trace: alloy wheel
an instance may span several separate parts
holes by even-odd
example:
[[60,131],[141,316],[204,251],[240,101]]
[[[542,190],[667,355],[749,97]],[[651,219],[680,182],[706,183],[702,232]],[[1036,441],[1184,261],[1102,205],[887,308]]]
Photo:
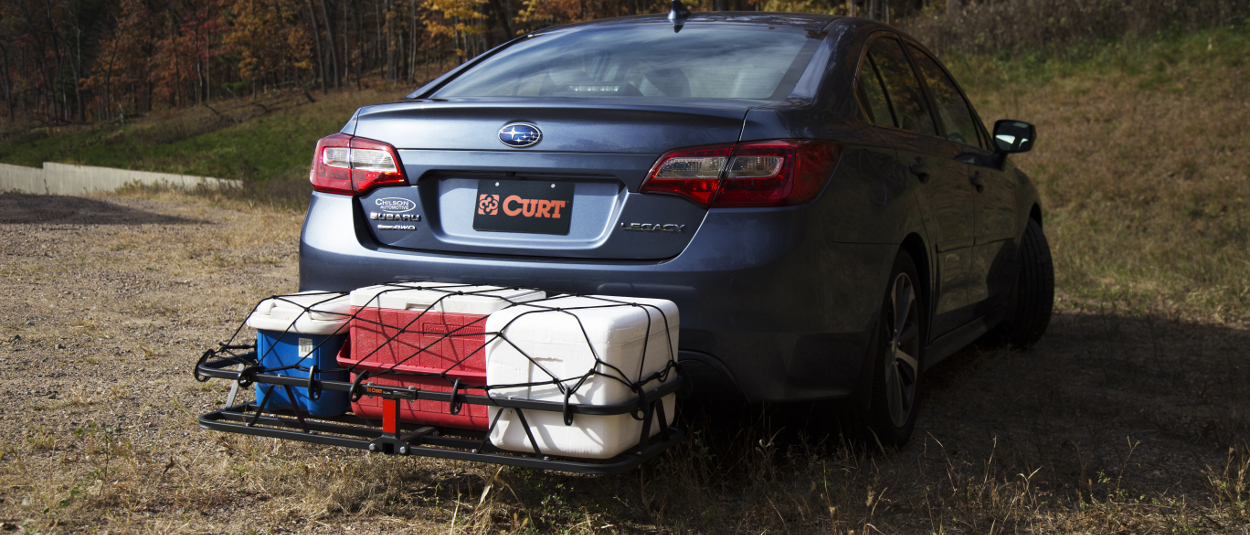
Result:
[[915,403],[919,370],[920,341],[918,319],[918,307],[913,282],[907,273],[899,273],[892,284],[887,314],[887,332],[889,340],[884,359],[885,393],[889,416],[896,427],[904,427],[908,422]]

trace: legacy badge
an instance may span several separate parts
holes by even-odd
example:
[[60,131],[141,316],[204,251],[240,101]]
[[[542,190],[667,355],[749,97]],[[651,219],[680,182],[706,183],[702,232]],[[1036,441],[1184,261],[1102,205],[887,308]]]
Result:
[[686,225],[670,224],[648,223],[622,223],[620,225],[621,230],[632,231],[657,232],[683,232]]

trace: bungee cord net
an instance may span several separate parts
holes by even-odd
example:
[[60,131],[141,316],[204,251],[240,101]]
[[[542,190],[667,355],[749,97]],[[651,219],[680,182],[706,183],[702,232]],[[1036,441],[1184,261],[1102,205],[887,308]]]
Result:
[[[364,393],[364,385],[375,383],[452,393],[451,402],[421,400],[401,401],[406,423],[495,431],[503,411],[485,420],[486,404],[472,404],[466,417],[456,394],[485,395],[493,401],[536,397],[563,404],[563,425],[574,425],[573,405],[594,403],[594,392],[617,383],[638,403],[628,414],[641,423],[650,413],[647,391],[668,382],[677,369],[675,306],[658,300],[567,293],[536,299],[537,289],[460,284],[400,282],[372,286],[368,301],[345,310],[326,306],[343,300],[350,292],[311,292],[272,296],[257,303],[252,314],[267,303],[299,310],[283,330],[268,333],[274,339],[305,336],[298,327],[302,319],[343,324],[311,346],[300,347],[296,363],[288,357],[277,360],[278,343],[261,348],[245,340],[248,322],[242,322],[214,356],[243,366],[240,378],[283,372],[290,376],[336,380],[350,376],[352,408],[356,415],[376,420],[381,399],[371,400]],[[604,347],[602,312],[614,317],[631,316],[642,343],[628,344],[634,358],[607,358],[619,348]],[[537,325],[562,325],[562,356],[544,354],[544,344],[514,327],[529,329]],[[487,377],[487,347],[496,355],[509,353],[513,366],[529,367],[520,381],[514,373],[503,381]],[[425,292],[429,305],[408,310],[382,306],[389,296],[405,292]],[[323,350],[336,352],[335,366],[317,367],[310,355]],[[459,309],[466,298],[493,312],[488,314],[447,312]],[[531,425],[522,413],[518,416],[535,453],[540,453]],[[487,331],[487,323],[494,313],[507,320]],[[305,393],[313,402],[320,396],[310,380]],[[568,362],[585,362],[585,369],[570,370]],[[259,410],[266,404],[258,393]],[[335,335],[348,334],[345,342]],[[642,433],[653,426],[646,422]]]

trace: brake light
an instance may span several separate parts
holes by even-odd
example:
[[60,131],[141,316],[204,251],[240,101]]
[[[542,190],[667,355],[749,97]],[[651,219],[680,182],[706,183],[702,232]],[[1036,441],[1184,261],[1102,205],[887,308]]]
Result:
[[720,193],[715,200],[715,206],[774,206],[803,204],[815,198],[823,188],[832,173],[841,153],[841,145],[835,142],[806,140],[780,140],[739,144],[727,169]]
[[840,157],[842,144],[833,141],[815,140],[771,140],[744,142],[731,146],[698,147],[671,151],[661,156],[640,188],[640,192],[670,194],[682,196],[702,207],[759,207],[797,205],[811,201],[818,195],[830,177]]
[[733,149],[731,145],[680,149],[671,151],[661,156],[650,172],[639,191],[646,193],[657,193],[677,195],[687,199],[702,207],[707,207],[711,202],[719,186],[720,177]]
[[407,180],[394,147],[384,142],[338,133],[318,140],[309,179],[316,191],[349,195],[364,193],[378,186],[407,184]]

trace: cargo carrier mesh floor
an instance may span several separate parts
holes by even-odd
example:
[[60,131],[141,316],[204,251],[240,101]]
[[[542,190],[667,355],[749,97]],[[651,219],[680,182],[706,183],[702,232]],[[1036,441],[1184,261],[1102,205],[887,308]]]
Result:
[[[523,289],[436,283],[389,283],[372,298],[380,301],[388,292],[427,291],[440,293],[431,305],[393,322],[378,312],[374,301],[341,314],[349,323],[375,335],[371,350],[352,353],[347,345],[337,362],[350,361],[354,365],[320,368],[304,363],[267,367],[274,344],[259,353],[257,343],[243,340],[246,322],[240,325],[229,341],[202,354],[193,373],[200,382],[218,378],[236,383],[225,408],[202,415],[198,423],[206,429],[356,448],[384,454],[425,456],[582,473],[607,474],[628,471],[677,443],[684,433],[670,421],[671,403],[683,385],[669,328],[670,318],[655,304],[622,298],[562,294],[551,298],[518,302],[497,295],[499,290]],[[549,421],[556,414],[566,427],[578,425],[579,418],[627,415],[640,427],[636,444],[608,460],[580,458],[542,449],[535,420]],[[543,321],[575,319],[593,362],[584,373],[560,378],[546,356],[530,353],[506,334],[512,324],[537,314]],[[629,306],[647,315],[638,368],[627,370],[601,359],[578,312]],[[492,343],[521,355],[537,373],[528,381],[489,385],[482,381],[466,381],[461,369],[467,362],[484,361],[483,353]],[[431,329],[425,319],[437,317],[444,303],[465,297],[500,300],[502,309],[525,306],[494,332],[485,331],[486,315],[449,328]],[[401,414],[401,410],[413,410],[421,404],[443,407],[450,417],[491,408],[492,417],[474,426],[425,425]],[[273,296],[270,300],[302,310],[281,335],[296,334],[295,324],[306,315],[327,316],[317,305],[345,297],[347,292],[307,292],[293,296]],[[380,418],[363,418],[358,415],[315,416],[304,406],[329,394],[349,397],[355,408],[375,407]],[[576,398],[591,386],[602,389],[606,382],[616,382],[628,389],[629,397],[617,403],[580,404]],[[525,448],[500,449],[490,439],[506,413],[524,432]],[[651,373],[645,372],[653,328],[659,328],[665,350],[662,363],[650,362]],[[558,392],[557,400],[534,400],[513,394],[531,389]],[[261,384],[255,402],[234,403],[235,391]],[[324,337],[315,347],[300,347],[299,354],[311,354],[332,341]],[[430,354],[442,350],[435,361],[447,364],[442,369],[429,369]],[[375,358],[380,351],[389,352],[384,363]]]

